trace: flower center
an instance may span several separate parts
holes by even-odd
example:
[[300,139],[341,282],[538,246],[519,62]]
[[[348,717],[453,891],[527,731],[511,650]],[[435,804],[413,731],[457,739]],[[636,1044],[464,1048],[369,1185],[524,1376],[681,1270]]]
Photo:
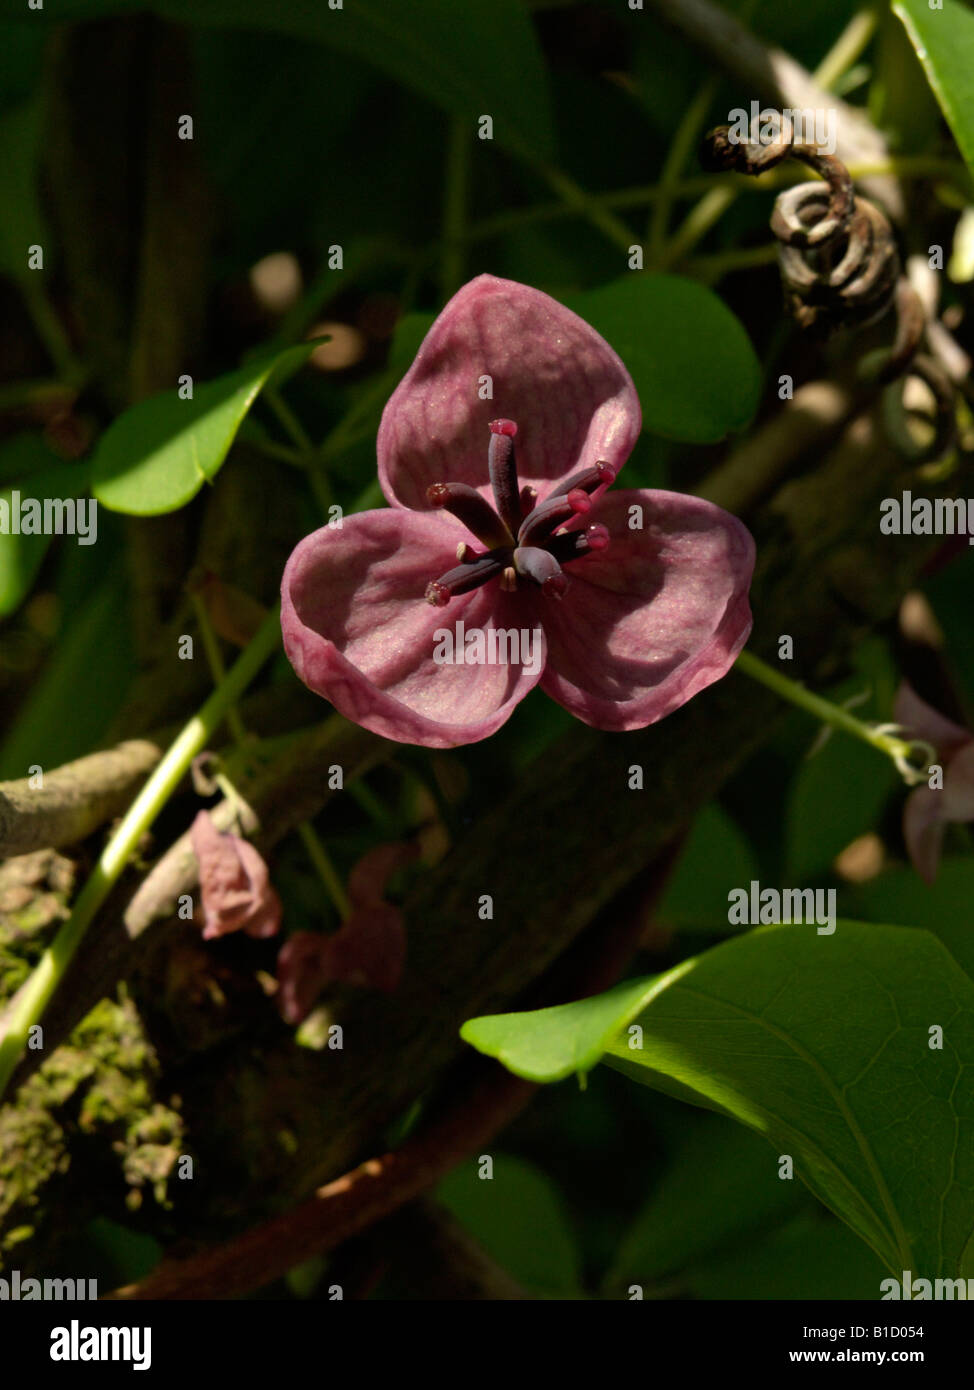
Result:
[[521,580],[538,585],[547,596],[560,599],[570,583],[561,566],[608,546],[609,534],[605,526],[595,522],[584,529],[564,530],[566,524],[592,511],[591,493],[615,480],[615,470],[603,460],[570,476],[537,507],[535,488],[519,486],[514,443],[518,428],[512,420],[491,421],[488,465],[495,506],[491,506],[477,490],[463,483],[435,483],[426,490],[431,506],[445,509],[458,518],[486,549],[478,552],[465,542],[457,548],[458,565],[427,586],[425,598],[433,606],[444,606],[453,598],[500,576],[502,587],[513,591]]

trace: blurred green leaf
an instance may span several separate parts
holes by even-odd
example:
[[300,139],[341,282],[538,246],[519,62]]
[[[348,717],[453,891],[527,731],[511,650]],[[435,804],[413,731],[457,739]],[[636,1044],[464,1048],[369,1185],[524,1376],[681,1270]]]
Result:
[[847,904],[852,915],[879,922],[907,924],[929,930],[941,940],[967,974],[974,980],[974,927],[970,905],[974,902],[974,858],[944,858],[940,864],[935,882],[929,886],[911,865],[899,865],[888,868],[875,879],[843,889],[839,907]]
[[129,590],[118,571],[96,587],[83,590],[87,595],[61,636],[30,695],[29,700],[0,744],[0,780],[26,777],[30,766],[37,763],[47,771],[98,747],[112,717],[116,712],[133,673],[133,660],[129,637]]
[[926,73],[927,78],[969,168],[974,174],[974,85],[971,74],[974,70],[974,11],[954,0],[942,0],[942,6],[932,10],[928,0],[898,0],[892,8],[902,21]]
[[889,1274],[873,1252],[843,1224],[820,1210],[813,1213],[802,1213],[757,1241],[739,1243],[737,1247],[700,1262],[683,1276],[687,1293],[698,1299],[809,1300],[877,1299],[881,1294],[880,1283]]
[[791,785],[785,812],[785,882],[802,883],[827,873],[836,856],[855,838],[876,827],[884,804],[901,781],[891,763],[868,745],[834,732],[823,746],[800,763]]
[[683,1141],[672,1155],[667,1168],[645,1204],[635,1216],[618,1251],[606,1284],[611,1290],[620,1284],[656,1280],[702,1262],[706,1254],[746,1239],[749,1232],[766,1229],[811,1200],[801,1182],[780,1179],[776,1152],[763,1138],[718,1116],[688,1113]]
[[[47,499],[74,499],[87,490],[90,474],[89,465],[60,462],[38,435],[23,434],[0,446],[0,477],[7,485],[0,488],[0,500],[8,510],[9,525],[28,498],[42,503]],[[0,534],[0,617],[12,613],[30,591],[37,573],[54,538],[54,534],[13,534]],[[71,539],[72,544],[79,543],[76,536]]]
[[425,336],[434,322],[435,315],[431,313],[413,312],[401,317],[396,323],[390,347],[388,363],[389,370],[397,369],[404,372],[412,363]]
[[[471,138],[476,138],[479,116],[492,116],[496,142],[531,158],[551,159],[554,147],[554,129],[544,63],[527,9],[521,0],[466,0],[459,11],[454,0],[412,0],[407,4],[390,4],[388,0],[348,0],[339,10],[324,0],[287,0],[286,4],[269,5],[263,0],[172,0],[158,0],[146,7],[167,18],[198,27],[254,28],[325,44],[381,69],[411,90],[469,122]],[[114,14],[131,8],[131,0],[62,0],[55,11],[58,18]]]
[[538,1167],[522,1159],[504,1153],[493,1155],[493,1177],[481,1179],[476,1161],[470,1159],[448,1175],[439,1185],[435,1195],[508,1274],[530,1291],[554,1297],[580,1297],[579,1258],[575,1240],[559,1194],[551,1180]]
[[671,438],[697,443],[714,442],[747,425],[757,406],[761,385],[760,367],[749,339],[740,322],[714,293],[697,283],[676,276],[629,274],[599,289],[560,297],[566,305],[586,320],[608,341],[629,368],[640,398],[644,429]]
[[[813,927],[764,927],[716,947],[656,980],[632,981],[596,999],[534,1013],[471,1020],[462,1035],[519,1075],[553,1081],[590,1062],[616,1011],[616,1029],[605,1058],[630,1078],[730,1116],[765,1135],[783,1153],[794,1157],[796,1174],[896,1272],[910,1268],[923,1277],[957,1276],[974,1231],[974,1118],[959,1084],[974,1043],[974,984],[936,938],[921,930],[842,921],[833,935],[822,939]],[[944,1027],[944,1050],[930,1048],[930,1027]],[[639,1040],[630,1031],[634,1017],[643,1031]]]
[[747,839],[733,820],[716,802],[704,807],[695,821],[684,849],[654,915],[662,923],[679,927],[728,928],[728,892],[759,877],[757,862]]
[[301,365],[310,355],[315,343],[309,341],[250,363],[215,380],[194,387],[193,399],[183,400],[175,388],[135,404],[115,420],[100,440],[93,459],[92,480],[94,495],[109,509],[135,515],[154,515],[177,510],[193,498],[205,482],[211,482],[222,465],[240,426],[259,393],[272,378],[277,382]]

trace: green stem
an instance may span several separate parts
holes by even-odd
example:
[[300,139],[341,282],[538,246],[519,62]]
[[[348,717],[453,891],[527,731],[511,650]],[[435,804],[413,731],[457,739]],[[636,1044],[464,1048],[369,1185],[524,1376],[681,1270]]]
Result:
[[[221,653],[204,603],[199,593],[192,593],[192,600],[207,660],[215,687],[219,687],[225,679],[225,669]],[[227,724],[235,741],[242,746],[246,741],[246,731],[241,717],[235,703],[227,707],[226,716]]]
[[547,165],[536,165],[536,171],[568,207],[582,215],[606,236],[613,244],[627,253],[634,240],[632,234],[625,224],[610,211],[598,197],[589,194],[563,172]]
[[879,16],[877,5],[869,5],[855,14],[819,65],[814,74],[815,80],[824,88],[831,89],[855,64],[871,40],[877,28]]
[[75,356],[68,336],[58,316],[51,306],[39,281],[32,274],[21,283],[24,299],[36,332],[41,339],[58,376],[64,381],[77,388],[84,384],[87,375],[85,367]]
[[347,920],[352,910],[347,894],[339,876],[324,846],[311,823],[306,821],[300,824],[297,828],[312,863],[342,920]]
[[747,650],[740,652],[734,668],[765,686],[783,699],[803,709],[827,725],[843,731],[875,748],[890,758],[908,781],[915,780],[914,774],[919,775],[920,770],[911,763],[911,758],[917,751],[932,752],[923,743],[898,738],[884,728],[868,724],[858,719],[849,711],[810,691],[800,684],[776,670]]
[[267,404],[273,412],[298,451],[307,454],[313,453],[314,445],[297,416],[292,410],[276,387],[268,385],[264,387],[263,396]]
[[[325,849],[311,823],[305,822],[296,827],[311,861],[343,921],[349,914],[350,905],[340,879]],[[205,608],[199,596],[194,594],[193,599],[208,661],[215,685],[219,685],[225,678],[225,672],[218,644]],[[247,743],[247,732],[237,708],[234,704],[227,711],[227,723],[238,746],[245,750]],[[218,772],[215,779],[229,802],[234,805],[240,802],[240,796],[227,778]]]
[[711,75],[702,85],[681,118],[663,164],[658,192],[652,203],[647,233],[647,264],[652,265],[663,250],[672,206],[678,195],[679,176],[689,156],[703,120],[719,86],[719,78]]
[[30,1029],[38,1022],[88,929],[141,840],[186,773],[194,757],[203,749],[232,706],[280,644],[280,618],[276,608],[268,617],[230,671],[195,716],[187,722],[125,814],[77,898],[69,918],[41,958],[31,976],[12,999],[4,1019],[5,1030],[0,1046],[0,1098],[4,1093],[28,1041]]

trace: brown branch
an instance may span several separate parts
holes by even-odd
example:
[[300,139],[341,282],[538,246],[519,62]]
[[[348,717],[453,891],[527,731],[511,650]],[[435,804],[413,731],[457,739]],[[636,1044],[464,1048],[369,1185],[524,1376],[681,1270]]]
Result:
[[121,814],[161,756],[164,745],[153,738],[128,741],[112,749],[89,755],[43,775],[43,786],[33,789],[28,778],[0,784],[0,858],[12,857],[48,847],[56,848],[81,841],[104,823]]
[[491,1063],[488,1072],[460,1106],[395,1152],[384,1153],[319,1189],[309,1201],[251,1230],[230,1243],[181,1262],[166,1262],[141,1282],[120,1288],[106,1298],[131,1300],[227,1298],[247,1293],[282,1276],[291,1268],[314,1255],[327,1252],[427,1190],[463,1158],[485,1144],[522,1109],[537,1088],[500,1071]]

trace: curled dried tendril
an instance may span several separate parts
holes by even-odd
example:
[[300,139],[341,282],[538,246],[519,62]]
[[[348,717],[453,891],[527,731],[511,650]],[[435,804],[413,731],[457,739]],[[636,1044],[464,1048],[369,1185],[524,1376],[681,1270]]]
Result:
[[[870,361],[867,375],[884,384],[916,376],[931,390],[934,404],[934,435],[919,459],[915,445],[909,449],[916,462],[942,457],[953,444],[956,430],[954,387],[935,357],[920,351],[926,330],[926,315],[919,295],[904,275],[892,229],[886,215],[871,202],[855,193],[849,173],[842,161],[811,143],[796,140],[789,117],[770,111],[776,136],[765,144],[736,140],[729,125],[715,128],[702,141],[701,162],[709,172],[731,171],[758,176],[788,158],[798,159],[816,171],[823,182],[799,184],[778,195],[770,224],[779,245],[779,263],[788,309],[802,329],[829,332],[839,327],[866,328],[893,311],[897,323],[892,347]],[[898,442],[910,443],[905,431],[897,429]]]

